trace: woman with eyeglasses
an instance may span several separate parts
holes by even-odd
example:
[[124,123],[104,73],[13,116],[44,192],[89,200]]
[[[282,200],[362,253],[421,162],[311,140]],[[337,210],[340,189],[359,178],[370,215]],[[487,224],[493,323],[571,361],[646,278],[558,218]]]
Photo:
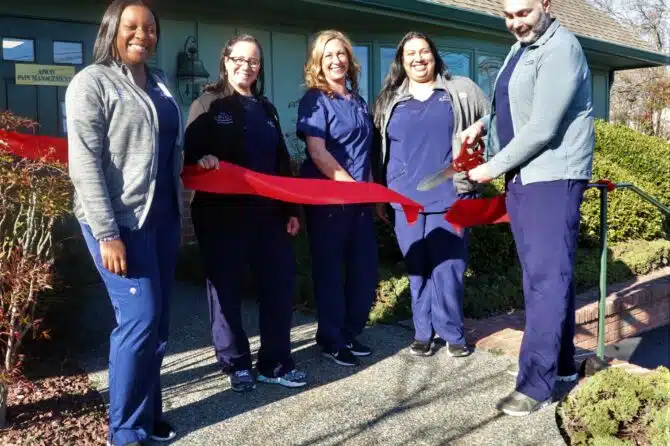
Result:
[[[379,172],[374,177],[388,187],[422,204],[425,209],[413,225],[408,225],[402,209],[394,205],[389,209],[397,240],[404,257],[410,283],[415,339],[410,348],[410,353],[417,356],[430,356],[433,352],[433,341],[436,334],[447,343],[447,354],[453,357],[464,357],[471,353],[464,336],[462,304],[463,300],[463,280],[467,265],[467,233],[458,230],[444,220],[444,213],[457,199],[476,196],[476,185],[462,173],[431,190],[418,192],[417,187],[422,179],[451,164],[462,148],[460,133],[487,113],[488,101],[482,90],[470,79],[451,75],[441,58],[433,41],[424,33],[410,32],[398,44],[394,59],[374,107],[375,124],[381,136]],[[381,218],[386,219],[386,205],[377,207]]]
[[[191,215],[206,274],[212,336],[217,358],[224,372],[229,375],[232,389],[238,393],[254,390],[256,381],[279,384],[288,387],[300,387],[306,385],[306,373],[296,368],[291,352],[292,301],[295,279],[295,264],[290,237],[296,235],[300,228],[297,206],[261,197],[242,195],[227,195],[196,192],[191,205]],[[204,92],[191,106],[185,136],[185,164],[197,165],[204,169],[217,169],[220,161],[236,164],[263,174],[291,176],[289,154],[282,134],[276,109],[264,95],[263,54],[260,43],[251,35],[241,35],[231,39],[222,50],[219,67],[219,80],[205,87]],[[247,265],[251,268],[260,296],[259,317],[261,345],[254,377],[249,341],[244,329],[241,312],[244,289],[245,269]]]
[[[377,246],[374,222],[374,206],[367,204],[323,205],[306,207],[307,225],[312,257],[312,269],[318,320],[317,343],[321,346],[323,356],[341,366],[354,366],[359,362],[358,357],[371,355],[372,350],[357,339],[364,328],[375,296],[378,276]],[[360,67],[354,56],[350,40],[341,32],[330,30],[321,32],[315,37],[304,69],[307,91],[299,103],[297,135],[307,143],[307,157],[301,169],[301,176],[349,182],[371,181],[371,153],[374,129],[367,105],[358,92],[358,81]]]

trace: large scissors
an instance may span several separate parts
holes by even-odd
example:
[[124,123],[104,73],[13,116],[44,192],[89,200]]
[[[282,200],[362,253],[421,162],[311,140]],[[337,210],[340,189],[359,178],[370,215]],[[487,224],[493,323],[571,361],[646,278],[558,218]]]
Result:
[[484,163],[484,151],[485,147],[482,139],[478,138],[472,144],[463,143],[459,155],[453,161],[451,165],[423,179],[416,188],[420,191],[426,191],[434,188],[452,178],[457,174],[461,172],[466,172]]

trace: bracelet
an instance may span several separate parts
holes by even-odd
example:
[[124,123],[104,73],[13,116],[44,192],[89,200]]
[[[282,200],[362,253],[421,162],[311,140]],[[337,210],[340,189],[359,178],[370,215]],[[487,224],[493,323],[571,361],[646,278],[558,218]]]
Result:
[[99,241],[100,242],[107,242],[116,240],[120,239],[120,235],[118,234],[114,235],[101,238]]

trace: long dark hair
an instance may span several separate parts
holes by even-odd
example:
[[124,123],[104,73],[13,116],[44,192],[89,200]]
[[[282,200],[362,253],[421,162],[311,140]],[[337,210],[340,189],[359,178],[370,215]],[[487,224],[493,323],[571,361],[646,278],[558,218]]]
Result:
[[264,78],[264,59],[263,50],[261,44],[254,36],[247,34],[243,34],[231,38],[226,44],[222,50],[219,63],[219,78],[217,81],[207,84],[203,88],[203,92],[209,92],[222,93],[225,97],[234,93],[234,89],[230,83],[225,65],[225,58],[230,56],[235,45],[240,42],[247,42],[254,43],[258,49],[260,56],[260,64],[257,78],[251,86],[252,94],[257,97],[263,97],[265,85]]
[[115,42],[118,30],[121,15],[126,8],[130,6],[140,6],[146,8],[152,13],[156,24],[157,44],[160,37],[160,27],[158,17],[153,9],[145,2],[141,0],[115,0],[106,10],[103,16],[98,32],[94,46],[93,57],[95,64],[108,64],[118,58]]
[[420,39],[426,41],[429,46],[434,59],[435,66],[434,71],[434,76],[442,75],[450,79],[450,75],[445,64],[440,56],[436,46],[430,37],[422,32],[410,31],[401,40],[397,46],[395,55],[388,74],[385,79],[381,90],[375,102],[374,109],[374,122],[377,128],[381,128],[383,121],[383,115],[386,108],[398,89],[403,83],[407,77],[403,64],[403,57],[404,47],[407,42],[413,39]]

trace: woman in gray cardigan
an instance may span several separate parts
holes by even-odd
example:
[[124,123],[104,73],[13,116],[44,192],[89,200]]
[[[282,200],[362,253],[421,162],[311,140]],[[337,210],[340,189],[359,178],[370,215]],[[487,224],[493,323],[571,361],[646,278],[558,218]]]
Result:
[[[424,209],[416,223],[409,226],[401,208],[394,205],[390,210],[397,239],[405,260],[410,283],[415,339],[410,348],[412,355],[427,356],[432,354],[433,339],[436,334],[448,343],[447,352],[450,356],[459,357],[467,356],[470,352],[464,337],[462,308],[463,290],[463,278],[467,265],[467,247],[466,234],[454,228],[444,218],[444,213],[457,199],[474,196],[476,187],[462,173],[431,190],[420,192],[417,188],[422,179],[449,165],[461,150],[460,132],[486,114],[488,100],[480,88],[468,78],[451,76],[431,39],[423,33],[410,32],[399,43],[393,63],[375,105],[375,124],[381,135],[381,144],[376,179],[390,188],[422,204]],[[377,210],[381,218],[388,220],[386,207],[380,205]]]
[[77,74],[67,88],[66,101],[69,154],[69,171],[75,190],[75,212],[90,252],[114,307],[117,325],[110,335],[109,380],[110,384],[109,445],[141,444],[147,440],[168,441],[175,437],[175,431],[162,418],[160,370],[168,336],[168,299],[172,286],[180,235],[180,174],[182,162],[182,120],[178,106],[162,80],[149,72],[146,63],[155,51],[159,36],[159,22],[154,13],[140,0],[116,0],[108,8],[103,17],[94,48],[94,63]]

